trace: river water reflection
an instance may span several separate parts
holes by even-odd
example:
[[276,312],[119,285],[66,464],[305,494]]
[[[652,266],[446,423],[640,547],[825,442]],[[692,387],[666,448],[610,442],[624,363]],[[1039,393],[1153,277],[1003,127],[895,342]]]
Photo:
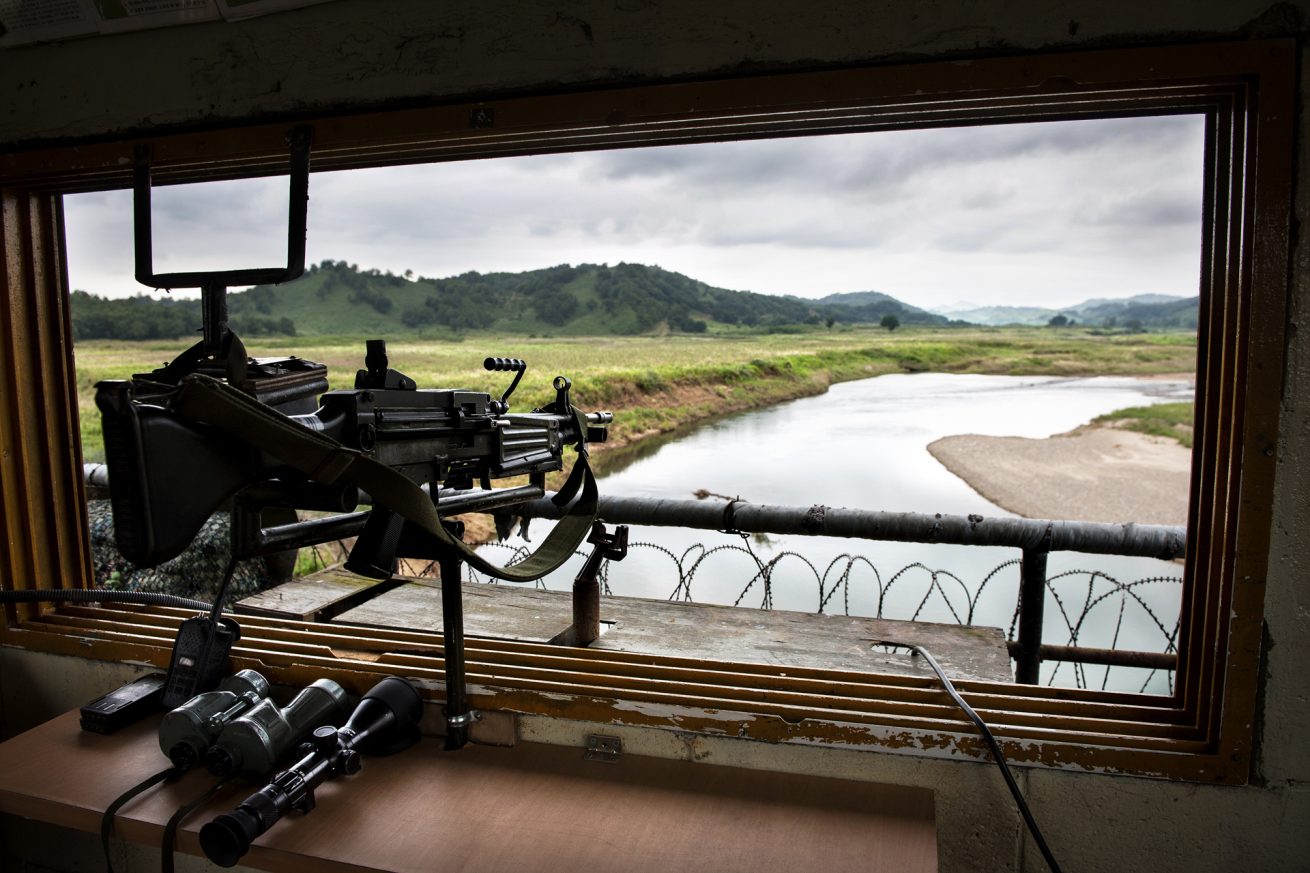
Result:
[[[1193,390],[1188,382],[1111,377],[1075,378],[916,374],[891,375],[833,386],[826,394],[714,421],[602,480],[602,494],[690,499],[700,489],[753,502],[963,515],[1009,516],[936,461],[926,447],[940,437],[966,433],[1040,438],[1066,432],[1104,413],[1125,407],[1189,399]],[[676,593],[681,558],[685,575],[705,549],[724,547],[704,558],[690,579],[690,596],[694,601],[778,608],[814,612],[826,598],[823,611],[1010,627],[1019,579],[1016,549],[889,543],[834,538],[754,537],[749,547],[762,563],[776,560],[767,589],[740,537],[720,533],[666,528],[632,527],[629,538],[635,545],[626,559],[609,567],[609,588],[616,595],[667,598]],[[1048,564],[1059,598],[1048,597],[1046,642],[1066,644],[1086,601],[1114,588],[1110,581],[1073,570],[1098,571],[1125,584],[1156,577],[1181,577],[1181,565],[1146,559],[1055,553]],[[1135,585],[1121,616],[1118,596],[1104,599],[1079,629],[1078,644],[1163,651],[1176,624],[1180,587],[1175,581]],[[1141,687],[1145,674],[1116,669],[1109,687]],[[572,563],[547,582],[550,588],[567,589],[577,568]],[[1072,685],[1073,673],[1066,665],[1056,681]],[[1103,677],[1099,668],[1085,680],[1099,688]],[[1163,675],[1152,678],[1150,690],[1165,690]],[[545,527],[534,521],[532,539],[538,541]],[[838,584],[847,566],[850,571],[846,586]]]

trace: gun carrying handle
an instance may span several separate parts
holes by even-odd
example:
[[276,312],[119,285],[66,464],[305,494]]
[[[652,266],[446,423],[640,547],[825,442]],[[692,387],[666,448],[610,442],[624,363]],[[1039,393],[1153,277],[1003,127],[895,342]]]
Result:
[[499,402],[500,412],[508,411],[508,400],[519,384],[527,368],[526,362],[520,359],[512,358],[488,357],[484,361],[484,369],[491,371],[511,371],[515,373],[512,382],[502,395]]
[[303,275],[305,264],[309,168],[312,127],[298,126],[289,131],[290,161],[287,262],[285,267],[242,269],[224,271],[155,273],[153,263],[151,196],[153,151],[149,145],[140,145],[135,149],[134,196],[135,279],[140,283],[153,288],[218,288],[224,290],[229,286],[273,284],[289,281]]

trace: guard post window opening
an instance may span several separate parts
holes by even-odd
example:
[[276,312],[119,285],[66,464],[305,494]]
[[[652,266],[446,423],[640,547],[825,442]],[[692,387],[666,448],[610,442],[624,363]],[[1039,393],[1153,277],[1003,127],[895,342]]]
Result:
[[[1017,760],[1054,763],[1087,742],[1097,762],[1142,772],[1241,782],[1248,759],[1262,585],[1235,586],[1235,578],[1262,579],[1271,507],[1272,462],[1263,452],[1278,429],[1277,387],[1253,378],[1253,372],[1281,373],[1286,251],[1288,58],[1275,52],[1234,51],[1220,58],[1182,49],[1115,53],[1113,73],[1102,55],[987,62],[970,67],[970,98],[960,99],[966,85],[949,66],[817,74],[807,80],[816,96],[775,115],[765,99],[767,83],[735,81],[699,85],[697,108],[686,111],[686,91],[642,90],[644,111],[611,128],[588,123],[600,104],[613,105],[622,94],[566,95],[497,105],[497,132],[470,134],[454,123],[457,110],[403,111],[384,120],[335,120],[331,135],[320,139],[320,165],[360,165],[661,141],[1003,120],[1186,111],[1204,113],[1209,128],[1203,252],[1201,356],[1198,377],[1198,466],[1194,474],[1180,680],[1171,705],[1144,707],[1138,714],[1158,728],[1136,733],[1096,726],[1108,697],[1091,692],[1072,695],[1054,711],[1055,699],[1031,689],[975,688],[974,693],[997,696],[1017,724],[1004,739],[1029,741]],[[6,256],[36,280],[24,287],[11,285],[7,333],[37,327],[32,341],[16,343],[8,363],[51,362],[50,369],[8,366],[8,392],[42,379],[60,401],[47,420],[70,419],[69,365],[57,351],[67,323],[58,298],[68,290],[58,273],[58,220],[49,193],[119,186],[123,181],[103,171],[125,146],[109,143],[78,156],[63,152],[11,164],[6,177],[7,227],[26,241]],[[8,584],[86,585],[73,515],[53,509],[19,522],[29,533],[9,560]],[[272,129],[248,129],[243,170],[214,162],[213,147],[178,134],[161,169],[176,180],[276,172]],[[48,485],[35,484],[22,459],[6,478],[6,499],[16,505],[54,488],[76,493],[76,447],[40,436],[31,443],[54,476]],[[58,650],[56,635],[20,622],[20,611],[10,609],[6,636]],[[868,713],[879,724],[911,723],[937,730],[895,701]],[[1023,726],[1023,714],[1061,711],[1068,734]],[[6,424],[5,445],[21,434],[39,434],[25,412]],[[1080,84],[1055,94],[1037,89],[1058,70]],[[26,293],[50,317],[31,320],[12,305]],[[508,689],[501,699],[529,709],[540,705]],[[1189,752],[1181,764],[1166,750]]]

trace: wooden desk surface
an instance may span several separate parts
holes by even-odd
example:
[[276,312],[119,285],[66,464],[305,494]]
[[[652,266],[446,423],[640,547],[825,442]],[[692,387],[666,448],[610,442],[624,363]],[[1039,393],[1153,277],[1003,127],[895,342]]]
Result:
[[[933,871],[937,862],[932,792],[924,790],[625,755],[617,764],[583,760],[581,749],[522,743],[512,748],[470,747],[455,753],[442,752],[439,741],[426,740],[391,758],[367,758],[360,774],[327,782],[317,793],[318,807],[310,815],[291,814],[260,838],[241,864],[276,871],[609,871],[789,871]],[[0,811],[92,832],[99,831],[101,812],[120,793],[168,764],[157,745],[154,718],[109,737],[82,732],[74,711],[0,744]],[[117,837],[158,846],[167,817],[212,784],[209,775],[194,771],[175,784],[152,789],[119,811]],[[185,823],[178,836],[178,851],[200,854],[197,831],[216,814],[230,809],[259,786],[231,785]]]

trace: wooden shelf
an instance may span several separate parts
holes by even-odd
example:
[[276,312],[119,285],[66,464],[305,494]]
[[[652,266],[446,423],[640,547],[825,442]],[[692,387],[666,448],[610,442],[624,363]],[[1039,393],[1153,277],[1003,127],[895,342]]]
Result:
[[[361,773],[321,786],[311,815],[291,814],[258,840],[241,864],[273,871],[543,871],[751,871],[934,871],[937,863],[933,795],[927,790],[625,755],[616,762],[588,761],[577,748],[521,743],[512,748],[470,747],[452,754],[428,739],[390,758],[368,758]],[[125,790],[168,764],[158,746],[153,718],[108,737],[82,732],[74,711],[0,744],[0,812],[98,833],[102,810]],[[118,838],[158,846],[165,823],[177,808],[207,790],[212,778],[194,771],[175,784],[156,787],[125,806],[115,820]],[[229,810],[259,786],[227,786],[179,830],[178,851],[199,855],[198,830],[216,814]]]

